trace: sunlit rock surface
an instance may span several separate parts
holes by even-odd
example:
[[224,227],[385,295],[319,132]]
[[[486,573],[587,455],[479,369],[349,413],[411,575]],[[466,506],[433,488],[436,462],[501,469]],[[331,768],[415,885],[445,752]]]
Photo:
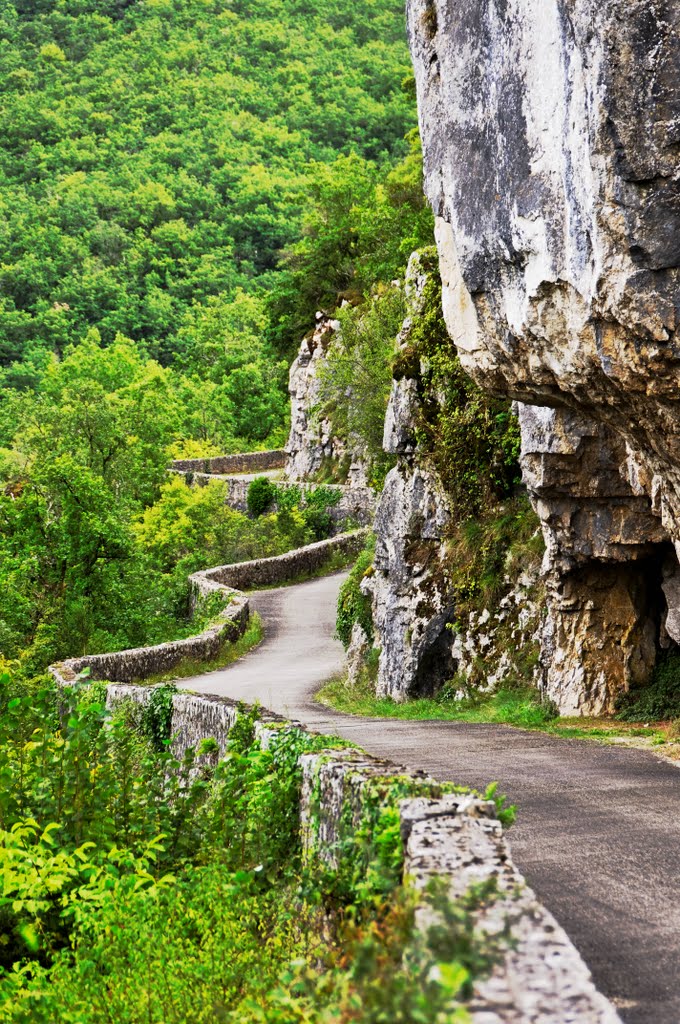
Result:
[[[454,637],[448,626],[454,619],[454,609],[446,572],[446,537],[451,515],[448,499],[436,470],[419,454],[416,434],[421,402],[417,379],[406,377],[393,381],[385,422],[383,445],[385,451],[397,456],[397,465],[388,473],[378,505],[374,526],[376,537],[374,573],[363,582],[362,589],[371,596],[376,642],[381,651],[376,692],[401,700],[409,696],[433,693],[454,674],[456,666],[451,655]],[[427,279],[418,253],[413,253],[404,282],[409,312],[398,339],[401,349],[408,347],[413,320],[420,311],[422,295]]]
[[647,679],[659,650],[680,636],[680,590],[675,546],[680,538],[680,350],[676,327],[679,306],[680,212],[678,145],[680,141],[680,6],[663,0],[471,0],[407,0],[409,34],[416,76],[427,194],[435,212],[447,324],[463,364],[481,386],[522,402],[523,470],[546,535],[549,615],[542,652],[544,686],[563,711],[587,713],[611,710],[619,692]]

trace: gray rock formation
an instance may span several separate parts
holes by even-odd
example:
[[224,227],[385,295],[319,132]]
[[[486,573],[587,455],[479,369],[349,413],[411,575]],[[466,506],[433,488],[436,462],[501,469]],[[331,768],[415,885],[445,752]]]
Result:
[[371,595],[376,644],[381,649],[377,688],[377,693],[402,700],[409,696],[431,694],[455,673],[455,665],[451,656],[453,634],[446,626],[453,620],[453,609],[444,568],[445,536],[449,515],[447,498],[434,471],[400,458],[399,464],[388,475],[379,504],[374,527],[376,535],[375,572],[362,582],[362,589]]
[[346,654],[347,662],[347,682],[350,687],[358,686],[365,668],[367,658],[371,649],[370,640],[360,622],[355,622],[352,629],[350,641]]
[[[401,700],[410,695],[433,693],[454,674],[455,666],[451,656],[453,633],[447,627],[452,621],[454,611],[445,569],[445,540],[451,514],[447,497],[435,469],[418,456],[416,429],[420,406],[417,380],[404,377],[393,382],[385,423],[383,446],[388,453],[398,455],[398,464],[388,473],[378,506],[374,527],[376,536],[375,573],[364,580],[361,588],[371,595],[376,644],[381,649],[376,692]],[[420,300],[427,277],[422,268],[419,253],[411,257],[406,277],[406,293],[410,311],[398,338],[402,349],[407,349],[413,319],[419,312]]]
[[590,713],[611,709],[619,691],[646,680],[659,647],[680,638],[677,544],[680,539],[680,348],[676,331],[680,253],[680,195],[678,189],[680,122],[680,7],[665,0],[511,0],[454,4],[445,0],[407,0],[409,35],[416,76],[427,194],[435,212],[447,324],[463,365],[481,386],[539,409],[522,411],[525,475],[546,535],[549,615],[543,650],[545,687],[563,711]]
[[367,486],[366,473],[360,457],[348,451],[346,445],[339,439],[333,436],[332,423],[320,412],[320,384],[318,376],[319,367],[325,359],[329,348],[339,331],[339,322],[328,317],[323,312],[317,312],[315,330],[303,339],[296,359],[291,366],[289,381],[289,391],[291,402],[291,427],[287,446],[286,477],[292,481],[305,481],[314,479],[323,469],[334,463],[338,466],[344,461],[347,465],[347,483],[356,486]]

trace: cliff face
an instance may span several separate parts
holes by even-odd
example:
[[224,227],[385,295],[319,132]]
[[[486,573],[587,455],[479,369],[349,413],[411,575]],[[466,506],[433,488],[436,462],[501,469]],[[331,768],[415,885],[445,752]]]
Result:
[[648,678],[659,648],[680,640],[680,375],[680,347],[676,326],[679,311],[680,199],[678,188],[680,119],[680,6],[667,0],[449,0],[407,0],[409,34],[416,75],[427,194],[436,215],[445,317],[464,367],[482,387],[520,401],[524,474],[547,540],[548,619],[542,644],[544,687],[564,712],[610,711],[619,692]]
[[[397,457],[397,465],[387,475],[375,518],[375,552],[373,572],[366,576],[361,589],[371,597],[375,642],[380,651],[376,692],[397,699],[435,694],[443,684],[452,684],[462,692],[492,686],[512,678],[527,681],[533,669],[519,664],[534,652],[541,615],[538,580],[539,558],[524,545],[520,555],[499,538],[489,540],[479,519],[508,521],[513,518],[512,500],[503,506],[491,495],[467,494],[465,503],[448,472],[455,448],[444,453],[441,420],[470,410],[475,395],[457,395],[455,405],[439,386],[442,375],[433,375],[434,364],[446,359],[445,366],[453,368],[453,348],[441,321],[435,254],[428,250],[412,254],[404,283],[408,314],[399,335],[392,387],[385,422],[383,445],[386,452]],[[480,430],[498,418],[498,408],[488,408],[467,419],[461,434],[468,449],[478,448],[473,477],[489,475],[494,458],[480,441]],[[455,552],[464,520],[478,526],[477,548],[497,547],[493,555],[480,560],[468,550]],[[480,576],[487,575],[491,561],[497,578],[495,592],[488,602],[477,592]],[[455,464],[456,476],[464,478],[471,468]],[[536,531],[535,517],[530,516],[529,532]]]
[[[446,536],[452,513],[444,487],[433,465],[419,450],[417,432],[422,413],[418,376],[405,376],[393,381],[385,422],[383,450],[398,457],[397,465],[388,473],[378,505],[374,526],[376,538],[374,572],[361,587],[371,595],[376,642],[381,651],[378,670],[377,693],[400,700],[406,697],[433,693],[454,674],[456,666],[452,658],[453,634],[446,626],[453,621],[454,607],[446,571]],[[419,253],[412,254],[404,284],[409,311],[397,341],[401,351],[409,350],[413,323],[423,312],[423,292],[429,276]]]
[[291,367],[289,378],[289,391],[291,402],[291,427],[286,450],[286,477],[292,481],[305,481],[317,479],[320,475],[339,476],[351,486],[366,487],[366,470],[360,454],[349,452],[346,445],[334,435],[331,422],[320,410],[321,389],[318,372],[325,360],[330,346],[339,334],[340,322],[318,312],[315,329],[301,343],[298,355]]

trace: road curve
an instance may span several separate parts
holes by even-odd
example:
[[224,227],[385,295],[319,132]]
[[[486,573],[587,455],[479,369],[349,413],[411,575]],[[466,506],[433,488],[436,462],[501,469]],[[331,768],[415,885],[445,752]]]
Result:
[[495,779],[519,808],[518,819],[510,834],[513,858],[543,902],[566,929],[590,967],[600,989],[614,1002],[626,1024],[680,1024],[680,775],[678,769],[646,752],[553,737],[494,725],[364,719],[329,711],[312,701],[318,685],[342,671],[344,657],[340,644],[333,638],[336,598],[342,574],[289,587],[252,594],[252,603],[265,622],[264,643],[229,668],[182,681],[191,690],[256,702],[316,729],[350,739],[372,753],[414,768],[424,768],[438,778],[482,788]]

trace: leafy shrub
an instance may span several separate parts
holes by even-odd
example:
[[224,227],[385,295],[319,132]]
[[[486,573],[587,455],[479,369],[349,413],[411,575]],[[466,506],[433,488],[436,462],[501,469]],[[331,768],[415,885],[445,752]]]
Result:
[[167,748],[171,738],[171,728],[173,712],[173,698],[177,690],[176,684],[168,683],[154,687],[143,710],[141,721],[141,727],[143,734],[147,736],[156,751],[161,752]]
[[[91,1024],[157,1021],[294,1024],[319,1020],[353,1020],[363,1024],[465,1021],[459,1002],[469,991],[473,977],[490,969],[503,942],[475,938],[472,911],[494,894],[476,891],[452,907],[441,892],[430,897],[443,926],[427,937],[414,933],[415,897],[398,888],[402,865],[397,798],[409,793],[410,780],[398,777],[371,785],[358,823],[350,807],[339,851],[341,869],[318,871],[302,864],[299,828],[300,754],[333,746],[333,740],[292,728],[279,731],[264,751],[255,740],[256,711],[241,712],[231,733],[226,757],[218,764],[196,766],[191,752],[182,766],[130,727],[130,705],[111,716],[101,704],[102,686],[76,686],[59,695],[59,713],[53,688],[26,693],[6,676],[0,680],[0,748],[3,785],[0,795],[0,849],[3,859],[3,893],[0,904],[0,1020],[13,1024]],[[208,740],[202,753],[216,749]]]
[[333,522],[329,509],[338,503],[341,498],[341,492],[332,488],[323,486],[312,489],[306,489],[304,493],[304,502],[301,510],[305,523],[313,538],[318,541],[327,538],[331,535]]
[[407,312],[402,287],[392,287],[372,295],[365,303],[355,307],[348,306],[338,312],[341,325],[341,335],[329,349],[327,360],[320,366],[319,377],[323,407],[333,426],[333,433],[347,442],[349,448],[362,451],[369,464],[374,484],[381,485],[395,458],[384,452],[382,444],[386,409],[392,384],[391,366],[395,348],[395,339]]
[[505,576],[539,563],[544,551],[544,543],[539,520],[525,495],[502,502],[487,510],[482,509],[478,516],[464,519],[454,530],[448,542],[446,565],[450,584],[456,599],[457,617],[461,619],[472,610],[480,611],[497,600],[505,585]]
[[247,493],[247,506],[249,514],[255,517],[259,517],[269,510],[273,503],[277,495],[277,490],[269,478],[264,476],[255,478],[250,484]]
[[342,495],[339,490],[325,486],[303,489],[298,486],[276,487],[268,477],[259,477],[252,481],[248,490],[247,500],[249,513],[257,517],[261,516],[275,504],[279,521],[283,529],[294,535],[300,545],[314,540],[318,541],[329,537],[332,531],[333,522],[329,509],[340,501]]
[[369,598],[361,592],[360,585],[362,580],[371,569],[373,561],[373,551],[370,547],[361,553],[340,590],[337,609],[336,630],[338,637],[346,649],[349,645],[354,624],[358,622],[364,630],[371,644],[374,634],[371,603]]
[[624,695],[619,701],[617,717],[621,720],[630,722],[643,721],[647,722],[665,719],[674,719],[680,717],[680,652],[670,651],[661,656],[648,685],[641,689],[637,688]]

